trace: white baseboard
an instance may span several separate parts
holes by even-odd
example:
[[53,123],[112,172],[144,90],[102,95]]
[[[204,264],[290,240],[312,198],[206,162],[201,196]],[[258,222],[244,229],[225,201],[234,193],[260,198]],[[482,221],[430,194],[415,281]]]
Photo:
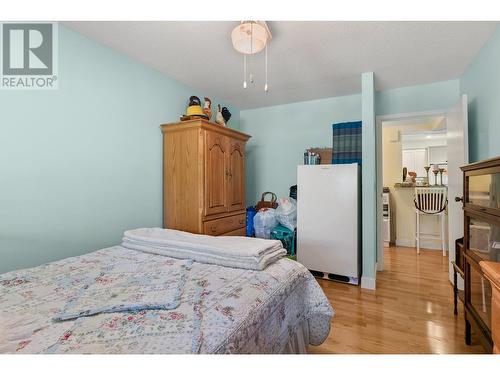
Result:
[[373,290],[377,289],[376,288],[376,279],[374,278],[362,276],[361,279],[361,288]]
[[[430,241],[425,240],[421,240],[420,243],[420,247],[426,249],[437,250],[441,250],[441,245],[439,242],[430,240]],[[396,239],[396,246],[407,247],[416,247],[416,243],[414,239]],[[445,247],[446,249],[446,245],[445,243]]]

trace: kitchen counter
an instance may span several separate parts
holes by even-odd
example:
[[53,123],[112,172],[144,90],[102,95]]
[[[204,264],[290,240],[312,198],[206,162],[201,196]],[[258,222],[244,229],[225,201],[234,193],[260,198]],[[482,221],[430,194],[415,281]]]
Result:
[[[391,221],[393,221],[392,227],[395,234],[395,241],[397,246],[414,247],[415,243],[416,217],[414,200],[415,196],[414,191],[416,186],[403,186],[396,184],[395,187],[390,188],[391,200]],[[438,235],[440,231],[440,226],[438,217],[434,215],[422,215],[420,219],[421,228],[421,232]],[[421,240],[421,248],[427,248],[440,249],[440,243],[437,241]],[[447,221],[446,219],[445,237],[447,237]]]
[[398,183],[394,184],[394,186],[395,189],[414,189],[417,187],[426,187],[433,188],[431,187],[442,188],[447,188],[447,186],[445,185],[434,185],[426,186],[408,185],[402,185],[402,183]]

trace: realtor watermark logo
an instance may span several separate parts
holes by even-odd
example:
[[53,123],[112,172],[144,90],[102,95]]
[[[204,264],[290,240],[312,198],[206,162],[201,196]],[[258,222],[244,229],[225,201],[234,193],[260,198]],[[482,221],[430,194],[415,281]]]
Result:
[[19,23],[5,22],[0,24],[0,39],[1,43],[0,60],[0,89],[57,89],[58,85],[58,32],[56,23]]

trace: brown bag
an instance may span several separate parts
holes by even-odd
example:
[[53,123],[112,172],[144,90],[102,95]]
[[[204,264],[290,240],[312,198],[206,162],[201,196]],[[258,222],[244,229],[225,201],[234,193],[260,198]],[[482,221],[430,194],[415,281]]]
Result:
[[[263,208],[271,208],[275,209],[278,205],[277,200],[277,195],[272,192],[264,192],[261,197],[261,200],[257,203],[256,207],[256,211],[258,211]],[[268,201],[265,200],[266,196],[267,195],[271,195],[271,199],[272,200]]]

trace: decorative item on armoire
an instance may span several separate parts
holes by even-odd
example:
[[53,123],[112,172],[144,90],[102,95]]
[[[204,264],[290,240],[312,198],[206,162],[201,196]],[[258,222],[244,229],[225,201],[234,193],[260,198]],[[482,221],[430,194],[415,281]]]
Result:
[[203,111],[205,115],[206,115],[208,120],[210,121],[212,116],[211,104],[211,100],[209,98],[205,97],[204,98],[204,104]]
[[222,107],[221,113],[224,120],[226,124],[230,120],[231,116],[231,114],[227,107]]
[[215,122],[220,125],[225,127],[227,126],[225,120],[221,111],[221,107],[219,103],[218,105],[218,109],[216,115]]
[[181,117],[181,121],[192,120],[190,119],[200,118],[204,118],[208,120],[208,117],[204,112],[201,106],[201,102],[199,98],[198,97],[193,95],[189,98],[189,102],[188,107],[186,111],[186,115],[185,115]]

